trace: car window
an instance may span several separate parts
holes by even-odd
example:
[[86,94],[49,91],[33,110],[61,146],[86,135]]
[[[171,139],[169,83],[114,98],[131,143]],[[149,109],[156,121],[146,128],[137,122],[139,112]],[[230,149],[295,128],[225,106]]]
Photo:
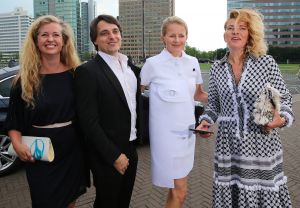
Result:
[[0,81],[0,96],[5,97],[9,97],[10,95],[10,91],[12,84],[12,82],[15,76],[11,76],[11,77],[6,78]]

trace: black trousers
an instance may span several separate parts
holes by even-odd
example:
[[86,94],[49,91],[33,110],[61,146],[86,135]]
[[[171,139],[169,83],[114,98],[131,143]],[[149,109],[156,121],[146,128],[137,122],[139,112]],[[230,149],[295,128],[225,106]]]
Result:
[[91,161],[91,169],[93,174],[94,184],[96,191],[96,198],[94,204],[94,208],[128,208],[130,203],[132,192],[134,185],[136,174],[137,169],[138,157],[135,145],[130,143],[129,146],[128,151],[124,152],[129,159],[129,165],[124,175],[122,175],[112,166],[102,161],[95,160],[95,156]]

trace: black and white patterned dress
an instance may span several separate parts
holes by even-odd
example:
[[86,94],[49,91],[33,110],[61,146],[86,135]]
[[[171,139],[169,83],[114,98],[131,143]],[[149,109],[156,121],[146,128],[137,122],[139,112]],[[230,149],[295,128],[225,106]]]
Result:
[[270,134],[265,135],[259,126],[254,123],[252,113],[254,108],[253,104],[266,84],[269,83],[281,93],[281,106],[280,113],[287,121],[286,126],[290,127],[294,120],[294,117],[291,106],[291,95],[287,89],[278,67],[274,59],[268,55],[262,56],[258,58],[248,55],[245,61],[240,82],[236,84],[231,66],[227,59],[228,53],[224,58],[214,63],[211,69],[211,74],[209,84],[209,101],[204,113],[200,118],[208,121],[211,123],[219,122],[219,127],[216,140],[214,165],[215,165],[214,177],[213,206],[222,208],[241,207],[249,208],[256,207],[270,207],[274,208],[291,207],[291,203],[289,193],[287,187],[287,179],[283,172],[283,157],[281,140],[277,129],[272,130]]

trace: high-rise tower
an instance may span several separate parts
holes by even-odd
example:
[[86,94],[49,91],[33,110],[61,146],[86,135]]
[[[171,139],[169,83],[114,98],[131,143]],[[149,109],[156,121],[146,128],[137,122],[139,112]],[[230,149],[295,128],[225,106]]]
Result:
[[163,46],[162,42],[160,40],[160,32],[162,21],[167,17],[174,15],[175,0],[119,0],[119,20],[121,24],[123,31],[123,42],[121,50],[135,61],[138,62],[144,61],[145,58],[151,56],[158,54],[162,50]]

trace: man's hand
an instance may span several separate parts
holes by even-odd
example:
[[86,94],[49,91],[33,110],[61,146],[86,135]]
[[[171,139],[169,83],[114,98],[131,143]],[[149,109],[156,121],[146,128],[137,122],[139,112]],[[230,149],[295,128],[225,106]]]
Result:
[[129,165],[129,160],[126,156],[126,155],[122,153],[114,163],[114,166],[116,169],[120,174],[124,175],[126,170]]

